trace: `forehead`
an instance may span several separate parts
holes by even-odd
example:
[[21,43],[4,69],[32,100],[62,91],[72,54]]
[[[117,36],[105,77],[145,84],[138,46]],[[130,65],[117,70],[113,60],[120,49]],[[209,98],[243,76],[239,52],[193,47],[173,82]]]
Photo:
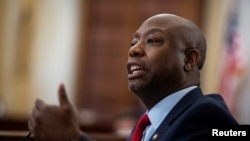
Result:
[[145,21],[136,32],[135,35],[136,36],[148,35],[150,34],[157,33],[166,34],[166,35],[171,32],[171,29],[174,29],[178,25],[175,20],[170,18],[154,17],[155,18],[151,18]]
[[149,28],[142,27],[137,30],[134,35],[134,37],[138,37],[139,38],[141,36],[147,36],[151,34],[159,34],[164,35],[166,33],[164,29],[158,27],[152,26],[154,27],[147,27]]

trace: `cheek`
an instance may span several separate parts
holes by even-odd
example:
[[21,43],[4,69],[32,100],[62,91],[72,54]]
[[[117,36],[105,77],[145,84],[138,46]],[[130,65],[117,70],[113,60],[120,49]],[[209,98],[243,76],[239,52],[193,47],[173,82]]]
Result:
[[167,73],[167,74],[171,73],[171,74],[175,72],[176,71],[178,72],[183,70],[184,68],[184,58],[183,53],[176,50],[172,50],[164,48],[156,48],[158,49],[149,50],[151,51],[147,53],[147,61],[149,64],[149,68],[152,72],[153,73],[159,73],[162,75]]
[[152,69],[161,70],[168,70],[175,66],[177,62],[176,58],[171,55],[164,53],[166,54],[161,53],[157,54],[159,55],[149,56],[149,61],[152,66],[151,67]]
[[176,79],[180,76],[178,75],[182,75],[184,68],[183,69],[184,63],[179,57],[178,57],[171,55],[170,55],[163,57],[159,58],[155,58],[153,63],[152,61],[151,63],[152,67],[151,67],[154,74],[158,76],[158,77],[162,77],[163,79],[167,79],[171,80]]

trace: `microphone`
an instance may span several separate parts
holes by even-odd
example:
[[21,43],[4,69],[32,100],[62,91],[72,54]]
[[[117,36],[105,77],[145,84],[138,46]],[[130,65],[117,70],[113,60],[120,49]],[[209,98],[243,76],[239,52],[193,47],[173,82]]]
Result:
[[31,135],[33,133],[29,132],[25,137],[18,141],[24,141],[28,139]]

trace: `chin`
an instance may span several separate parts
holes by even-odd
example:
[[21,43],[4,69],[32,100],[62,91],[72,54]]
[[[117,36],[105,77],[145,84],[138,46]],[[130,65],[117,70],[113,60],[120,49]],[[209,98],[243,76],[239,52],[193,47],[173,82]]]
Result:
[[133,93],[138,96],[143,94],[144,92],[145,94],[145,88],[132,85],[133,86],[129,86],[129,91]]

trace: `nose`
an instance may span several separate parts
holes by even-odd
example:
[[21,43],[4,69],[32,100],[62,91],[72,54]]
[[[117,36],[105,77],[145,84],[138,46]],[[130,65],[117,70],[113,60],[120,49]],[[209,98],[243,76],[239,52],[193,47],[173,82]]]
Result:
[[142,45],[138,44],[137,44],[133,46],[129,49],[128,54],[130,57],[140,57],[144,55],[145,53],[143,48]]

